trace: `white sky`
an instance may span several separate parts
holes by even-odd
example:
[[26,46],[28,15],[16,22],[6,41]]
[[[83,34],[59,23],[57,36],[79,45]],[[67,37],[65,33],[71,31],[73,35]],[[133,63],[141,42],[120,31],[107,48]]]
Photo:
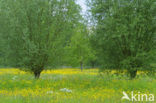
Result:
[[77,0],[78,4],[80,5],[82,9],[82,13],[85,13],[86,9],[87,11],[87,6],[85,4],[85,0]]

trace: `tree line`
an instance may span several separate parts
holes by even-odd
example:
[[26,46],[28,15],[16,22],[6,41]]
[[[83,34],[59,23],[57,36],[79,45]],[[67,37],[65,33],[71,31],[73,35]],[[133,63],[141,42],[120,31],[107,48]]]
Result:
[[[89,8],[88,11],[89,19],[88,17],[84,18],[81,13],[81,7],[77,4],[76,0],[0,0],[0,65],[8,67],[15,67],[34,73],[35,78],[39,78],[42,71],[48,67],[54,68],[62,66],[80,67],[82,71],[84,66],[97,67],[103,70],[108,69],[127,70],[131,78],[135,77],[138,70],[145,70],[154,71],[154,67],[156,56],[156,14],[155,12],[156,8],[156,4],[155,0],[86,0],[86,3]],[[87,21],[91,21],[91,23],[85,22]]]

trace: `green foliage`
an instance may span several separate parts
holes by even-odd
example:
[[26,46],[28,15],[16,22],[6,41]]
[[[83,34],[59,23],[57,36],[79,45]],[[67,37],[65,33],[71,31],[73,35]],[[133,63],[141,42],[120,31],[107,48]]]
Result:
[[154,0],[116,0],[118,1],[107,0],[103,1],[99,0],[91,0],[89,4],[91,8],[92,17],[96,23],[95,27],[96,27],[94,38],[94,41],[97,41],[97,52],[102,68],[123,69],[129,69],[130,71],[141,69],[148,69],[152,68],[150,65],[152,60],[153,61],[155,56],[151,56],[155,50],[155,46],[156,42],[155,40],[156,34],[156,19],[155,21],[156,15],[155,11],[156,9],[156,5]]
[[[18,0],[1,0],[1,6],[0,10],[2,11],[1,24],[4,25],[0,32],[1,34],[5,35],[3,39],[6,40],[6,41],[8,45],[7,50],[10,63],[11,66],[23,68],[28,68],[28,70],[34,72],[35,76],[39,75],[42,70],[46,68],[46,66],[54,64],[52,63],[59,64],[58,60],[62,59],[61,56],[63,53],[62,51],[64,46],[65,46],[67,41],[69,41],[70,37],[71,36],[73,32],[73,28],[76,28],[78,22],[81,17],[80,13],[80,7],[76,4],[74,0],[68,0],[70,1],[63,0],[59,1],[55,0],[49,1],[51,0],[22,0],[24,1]],[[73,16],[76,15],[78,16]]]
[[81,8],[76,2],[75,0],[25,0],[0,0],[0,26],[1,24],[0,33],[0,66],[9,66],[16,67],[33,72],[36,76],[39,75],[42,70],[48,67],[72,66],[76,66],[76,67],[80,65],[82,70],[83,65],[96,66],[101,66],[101,68],[112,69],[126,69],[130,72],[135,72],[136,75],[137,70],[142,69],[154,70],[155,66],[155,62],[156,44],[155,37],[156,39],[156,5],[155,0],[87,0],[90,8],[91,18],[92,24],[86,25],[85,20],[80,13]]
[[81,67],[81,69],[83,69],[83,65],[87,63],[87,61],[90,61],[88,60],[94,57],[94,54],[92,50],[91,46],[89,42],[89,36],[87,31],[87,27],[85,25],[81,24],[79,24],[79,28],[75,29],[75,33],[71,38],[71,42],[70,40],[69,46],[68,44],[66,48],[67,52],[67,62],[71,64],[69,65],[78,66],[80,65]]

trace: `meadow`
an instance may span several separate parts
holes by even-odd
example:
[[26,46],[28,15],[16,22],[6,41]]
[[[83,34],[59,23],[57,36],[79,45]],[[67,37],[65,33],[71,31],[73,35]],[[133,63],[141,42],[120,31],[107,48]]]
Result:
[[[30,73],[26,73],[28,72],[21,71],[15,68],[5,69],[7,68],[4,68],[0,69],[0,103],[130,103],[130,101],[126,100],[121,100],[122,96],[123,96],[122,92],[124,91],[127,93],[131,93],[132,90],[136,93],[140,92],[148,94],[149,93],[156,95],[156,81],[155,77],[151,77],[140,71],[135,79],[131,80],[125,75],[118,75],[117,76],[116,71],[105,72],[103,73],[99,73],[98,69],[85,69],[82,73],[80,69],[74,69],[70,68],[62,69],[46,70],[41,73],[41,75],[40,79],[35,79],[33,75]],[[149,103],[145,101],[143,102],[140,103]]]

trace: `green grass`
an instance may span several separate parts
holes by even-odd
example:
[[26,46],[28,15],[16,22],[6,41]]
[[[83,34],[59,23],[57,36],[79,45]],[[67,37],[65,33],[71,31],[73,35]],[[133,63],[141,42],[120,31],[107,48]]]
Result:
[[[150,93],[156,95],[156,79],[146,76],[138,76],[136,79],[130,80],[125,76],[124,78],[120,76],[116,76],[103,74],[102,76],[98,74],[97,75],[83,74],[69,74],[71,75],[63,74],[41,74],[41,76],[39,80],[34,79],[33,75],[31,74],[10,74],[4,73],[6,74],[0,74],[0,103],[131,103],[127,100],[121,100],[122,96],[123,96],[122,92],[124,91],[128,93],[128,95],[131,91],[144,93]],[[59,91],[63,88],[66,88],[73,91],[71,93]],[[147,102],[140,102],[143,103],[149,103]],[[53,91],[50,94],[49,91]]]

